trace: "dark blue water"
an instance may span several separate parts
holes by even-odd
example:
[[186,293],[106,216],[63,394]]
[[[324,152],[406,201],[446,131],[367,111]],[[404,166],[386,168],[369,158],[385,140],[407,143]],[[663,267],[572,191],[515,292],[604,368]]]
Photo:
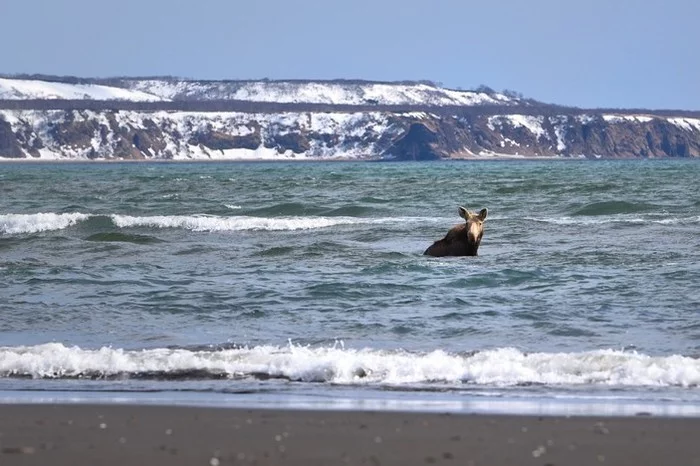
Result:
[[[438,163],[270,163],[2,164],[0,172],[0,389],[12,396],[41,396],[46,392],[139,394],[157,392],[167,401],[187,392],[201,399],[223,393],[274,394],[279,403],[299,395],[321,398],[380,399],[419,399],[462,400],[464,396],[625,399],[700,404],[700,189],[700,165],[695,161],[486,161]],[[428,258],[421,252],[459,221],[458,206],[490,210],[478,258]]]

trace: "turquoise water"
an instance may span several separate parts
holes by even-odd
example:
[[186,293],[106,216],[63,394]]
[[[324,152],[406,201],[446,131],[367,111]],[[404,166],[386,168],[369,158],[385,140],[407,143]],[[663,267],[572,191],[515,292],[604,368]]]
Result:
[[[243,404],[271,396],[281,405],[290,400],[366,400],[461,403],[466,399],[584,400],[681,405],[687,408],[700,406],[700,189],[700,165],[695,161],[484,161],[432,163],[225,163],[2,164],[0,170],[0,391],[9,399],[45,399],[47,393],[137,399],[153,392],[163,402],[192,399],[212,402],[228,394]],[[478,258],[432,258],[421,253],[459,221],[457,205],[476,210],[487,207],[489,214]]]

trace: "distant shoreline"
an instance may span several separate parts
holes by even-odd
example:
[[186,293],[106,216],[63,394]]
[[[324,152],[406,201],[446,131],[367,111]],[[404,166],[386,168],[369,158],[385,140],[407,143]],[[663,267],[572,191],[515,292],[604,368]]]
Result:
[[496,158],[545,160],[561,157],[577,159],[588,153],[591,158],[700,158],[700,110],[617,108],[583,108],[535,101],[513,91],[498,92],[484,85],[474,90],[451,90],[426,81],[388,83],[336,80],[286,80],[202,81],[165,77],[152,79],[126,78],[98,79],[31,75],[0,79],[0,129],[2,154],[12,157],[80,157],[121,156],[129,158],[180,157],[244,158],[244,162],[299,156],[310,161],[390,154],[406,160],[420,160]]
[[430,160],[414,160],[369,159],[347,158],[308,158],[292,159],[288,158],[272,159],[147,159],[50,159],[6,158],[0,157],[0,163],[19,164],[119,164],[125,163],[129,164],[150,163],[160,164],[171,163],[175,164],[206,163],[346,163],[350,162],[367,163],[395,163],[399,164],[410,163],[438,163],[453,162],[518,161],[589,161],[593,162],[617,160],[683,160],[676,158],[661,158],[651,159],[629,158],[601,158],[530,156],[519,156],[499,155],[493,156],[457,157],[448,159]]

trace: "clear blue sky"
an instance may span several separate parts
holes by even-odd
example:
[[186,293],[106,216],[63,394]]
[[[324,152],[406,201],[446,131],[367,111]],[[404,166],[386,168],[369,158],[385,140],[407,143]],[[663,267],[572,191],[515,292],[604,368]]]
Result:
[[696,0],[478,0],[336,0],[116,0],[0,0],[0,73],[40,73],[89,77],[165,75],[204,79],[299,78],[354,78],[374,80],[429,79],[453,88],[473,88],[483,83],[497,90],[512,89],[542,101],[585,107],[628,107],[700,109],[700,3]]

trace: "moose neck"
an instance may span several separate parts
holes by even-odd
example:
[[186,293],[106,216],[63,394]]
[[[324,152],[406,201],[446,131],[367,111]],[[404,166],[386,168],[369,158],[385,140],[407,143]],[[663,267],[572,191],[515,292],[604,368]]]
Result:
[[466,247],[466,255],[469,256],[477,256],[477,252],[479,247],[479,243],[468,241],[467,240]]

